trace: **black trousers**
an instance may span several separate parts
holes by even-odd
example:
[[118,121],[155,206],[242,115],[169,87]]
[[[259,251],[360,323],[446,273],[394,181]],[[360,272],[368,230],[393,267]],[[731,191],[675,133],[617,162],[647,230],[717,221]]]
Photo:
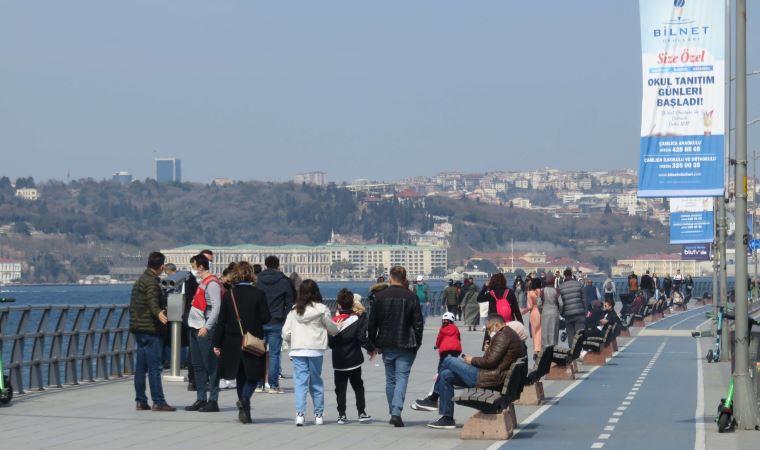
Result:
[[342,371],[334,370],[335,391],[337,398],[337,409],[340,416],[346,415],[346,394],[349,381],[355,393],[357,410],[359,414],[364,413],[366,409],[364,383],[363,385],[361,366],[355,369],[347,371]]

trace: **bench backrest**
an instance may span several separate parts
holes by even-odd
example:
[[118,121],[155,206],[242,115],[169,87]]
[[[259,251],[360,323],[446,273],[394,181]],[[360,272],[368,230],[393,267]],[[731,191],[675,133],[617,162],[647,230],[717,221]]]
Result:
[[502,393],[505,397],[505,402],[510,403],[518,399],[522,393],[523,387],[527,377],[527,370],[528,366],[527,361],[527,356],[519,359],[510,367]]
[[571,357],[571,361],[575,360],[579,358],[582,351],[582,346],[585,339],[585,330],[579,330],[576,334],[573,344]]
[[546,346],[543,350],[536,366],[534,370],[529,371],[527,376],[526,385],[530,385],[535,383],[548,373],[551,367],[554,353],[553,346]]

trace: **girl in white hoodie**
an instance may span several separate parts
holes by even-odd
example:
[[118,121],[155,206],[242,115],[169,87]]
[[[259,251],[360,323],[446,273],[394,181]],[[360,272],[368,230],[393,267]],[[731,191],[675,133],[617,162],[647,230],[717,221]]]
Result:
[[314,406],[315,420],[316,425],[323,425],[324,399],[324,385],[321,375],[324,353],[328,346],[327,334],[334,335],[338,333],[338,326],[331,320],[330,311],[322,302],[322,297],[316,282],[308,279],[302,282],[294,307],[287,316],[282,332],[282,337],[289,345],[294,371],[293,377],[295,393],[296,419],[296,426],[304,426],[307,398],[307,391],[311,395]]

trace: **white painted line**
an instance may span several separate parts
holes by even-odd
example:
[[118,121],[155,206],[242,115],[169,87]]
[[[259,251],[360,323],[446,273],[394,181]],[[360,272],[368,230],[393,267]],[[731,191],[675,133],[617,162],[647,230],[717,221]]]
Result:
[[619,417],[623,415],[623,412],[619,411],[613,412],[613,416]]
[[615,430],[615,426],[611,425],[609,425],[604,427],[604,431],[613,431]]
[[610,418],[608,421],[608,423],[617,423],[619,422],[619,418]]
[[591,448],[597,449],[605,447],[603,442],[596,442],[591,445]]
[[619,411],[623,411],[627,410],[627,406],[621,406],[617,408]]
[[639,389],[638,387],[634,387],[633,386],[632,391],[638,391]]
[[695,420],[696,432],[694,450],[705,450],[706,442],[704,416],[703,365],[703,359],[700,341],[696,338],[697,354],[697,398],[695,416]]
[[634,400],[635,398],[635,396],[628,396],[627,395],[626,400]]
[[642,385],[642,383],[636,383],[635,382],[634,387],[641,387]]
[[625,405],[631,405],[631,402],[629,401],[624,401],[620,404]]
[[609,439],[611,436],[611,434],[606,434],[604,433],[599,435],[598,439],[603,440]]

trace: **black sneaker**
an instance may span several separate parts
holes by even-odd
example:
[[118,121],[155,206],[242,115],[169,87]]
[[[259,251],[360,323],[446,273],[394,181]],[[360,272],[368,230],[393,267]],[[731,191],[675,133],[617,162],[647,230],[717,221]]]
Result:
[[389,424],[393,425],[395,427],[404,427],[404,424],[400,416],[392,415],[389,421]]
[[431,428],[438,429],[456,429],[456,424],[453,417],[442,416],[436,421],[428,424],[427,426]]
[[340,415],[337,421],[337,423],[342,425],[344,424],[348,424],[349,422],[346,416],[344,415]]
[[430,397],[427,397],[423,399],[417,399],[411,406],[412,409],[422,411],[434,411],[438,410],[438,401],[430,399]]
[[200,400],[195,401],[192,405],[184,407],[185,411],[198,411],[198,410],[206,405],[206,401]]
[[198,409],[199,412],[219,412],[220,410],[217,401],[208,401],[204,406]]
[[372,417],[367,414],[365,413],[367,412],[363,412],[359,414],[359,418],[358,418],[360,423],[367,423],[372,421]]

